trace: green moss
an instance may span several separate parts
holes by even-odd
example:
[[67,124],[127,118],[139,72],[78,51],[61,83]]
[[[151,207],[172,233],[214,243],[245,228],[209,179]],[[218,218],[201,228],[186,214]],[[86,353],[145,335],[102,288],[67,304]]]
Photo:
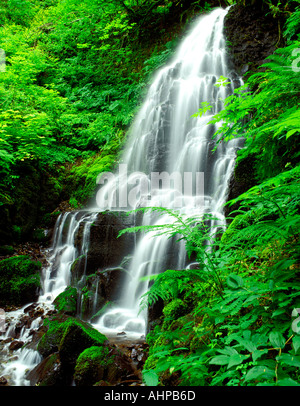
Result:
[[29,302],[36,300],[40,286],[40,276],[41,262],[33,261],[27,256],[15,256],[0,261],[0,302],[1,306],[5,307],[5,305],[23,305]]
[[59,352],[61,361],[65,364],[74,365],[79,354],[85,349],[91,346],[101,346],[106,342],[107,338],[87,323],[81,321],[73,317],[68,317],[67,319],[63,318],[62,319],[58,318],[50,321],[49,320],[45,321],[45,326],[49,328],[42,337],[38,345],[38,350],[44,358],[54,352]]
[[56,309],[59,313],[64,313],[70,315],[76,315],[77,307],[77,299],[78,293],[76,288],[70,286],[65,289],[65,291],[58,295],[55,299],[53,303]]
[[109,353],[109,349],[105,347],[92,346],[84,350],[79,356],[76,362],[74,377],[75,382],[77,386],[85,386],[92,385],[97,382],[104,379],[106,374],[107,367],[113,363],[113,357],[108,357]]

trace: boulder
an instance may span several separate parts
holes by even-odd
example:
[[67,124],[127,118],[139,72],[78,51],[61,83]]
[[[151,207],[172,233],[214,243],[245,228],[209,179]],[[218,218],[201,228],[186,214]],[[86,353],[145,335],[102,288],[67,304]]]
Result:
[[130,359],[116,348],[110,347],[93,347],[93,346],[83,351],[79,356],[76,362],[74,373],[74,381],[77,386],[92,386],[102,381],[109,382],[110,385],[115,385],[120,382],[127,379],[129,377],[139,378],[135,375],[135,370]]
[[59,353],[53,353],[48,356],[44,359],[33,369],[28,373],[26,377],[29,381],[31,386],[62,386],[70,383],[71,377],[65,372],[59,357]]
[[77,312],[77,302],[78,292],[76,288],[74,287],[68,286],[65,290],[56,297],[53,303],[56,309],[59,313],[63,313],[68,315],[75,316]]
[[24,344],[24,342],[22,341],[14,340],[14,342],[13,340],[9,346],[9,350],[11,351],[14,351],[20,349]]
[[78,356],[85,348],[92,346],[102,346],[108,340],[105,336],[93,328],[89,324],[72,317],[68,317],[64,316],[62,317],[57,317],[51,320],[46,321],[48,328],[47,332],[42,337],[37,347],[37,349],[42,356],[46,357],[55,352],[58,352],[62,363],[66,366],[70,367],[74,367]]

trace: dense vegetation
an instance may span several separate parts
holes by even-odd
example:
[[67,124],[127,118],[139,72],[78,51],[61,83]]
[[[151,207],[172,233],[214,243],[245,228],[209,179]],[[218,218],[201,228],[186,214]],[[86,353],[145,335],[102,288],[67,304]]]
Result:
[[[300,341],[297,310],[300,306],[299,236],[300,222],[299,111],[300,75],[300,10],[299,1],[265,1],[261,2],[262,11],[278,19],[281,47],[269,58],[269,62],[247,78],[246,84],[225,101],[226,108],[213,119],[224,123],[218,133],[223,143],[234,137],[245,137],[245,147],[238,154],[234,180],[250,185],[247,191],[228,202],[226,231],[221,237],[210,236],[206,219],[183,218],[175,212],[169,212],[175,221],[163,231],[171,236],[179,234],[186,242],[188,252],[197,256],[199,269],[179,271],[169,270],[159,275],[143,300],[146,306],[163,300],[163,314],[148,336],[149,352],[143,373],[146,385],[250,386],[259,385],[299,385]],[[45,224],[51,213],[65,200],[73,208],[82,207],[94,193],[97,176],[114,165],[126,136],[126,132],[142,98],[151,74],[167,60],[175,46],[177,25],[187,16],[214,6],[232,4],[232,1],[198,1],[136,0],[85,0],[4,0],[0,7],[0,49],[5,50],[5,64],[0,64],[0,245],[17,242],[32,237],[35,226]],[[78,358],[75,371],[78,384],[83,384],[81,370],[92,370],[98,380],[103,373],[101,363],[106,354],[102,347],[103,342],[84,326],[85,345],[75,350],[67,338],[72,328],[77,329],[79,321],[71,319],[62,323],[53,322],[40,342],[40,351],[46,356],[51,353],[48,347],[57,347],[62,356],[74,352]],[[38,271],[41,265],[19,256],[0,261],[0,289],[8,304],[17,296],[16,305],[24,304],[39,285]],[[68,307],[69,314],[75,314],[72,291],[67,299],[56,303],[58,309]],[[257,1],[238,0],[240,6],[255,5]],[[11,252],[5,247],[0,254]],[[94,363],[100,368],[95,373]]]
[[[127,129],[143,95],[143,91],[152,72],[165,61],[174,46],[172,35],[167,32],[168,26],[164,24],[164,10],[171,7],[172,2],[154,1],[149,9],[146,2],[132,2],[92,0],[82,2],[74,0],[62,1],[49,1],[7,0],[1,3],[0,29],[1,69],[0,75],[1,131],[0,144],[1,164],[0,199],[2,243],[28,237],[37,223],[41,223],[44,215],[51,212],[65,199],[74,208],[84,205],[94,192],[97,176],[112,166],[120,149]],[[181,10],[181,5],[174,5],[176,16]],[[164,38],[159,37],[165,32]]]

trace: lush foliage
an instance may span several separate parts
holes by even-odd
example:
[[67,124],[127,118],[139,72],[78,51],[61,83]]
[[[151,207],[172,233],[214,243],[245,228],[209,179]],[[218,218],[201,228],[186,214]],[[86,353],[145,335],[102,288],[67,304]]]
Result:
[[[6,227],[24,227],[18,218],[18,208],[13,211],[12,206],[18,207],[22,188],[26,183],[24,174],[37,172],[42,179],[32,181],[38,187],[39,183],[54,176],[58,180],[47,184],[46,189],[35,191],[39,195],[53,195],[57,197],[45,210],[54,210],[58,200],[70,200],[71,206],[76,207],[83,206],[95,190],[97,177],[101,171],[108,171],[117,159],[127,129],[143,95],[143,91],[153,71],[169,57],[175,44],[166,36],[167,47],[162,40],[151,41],[147,38],[141,40],[139,14],[149,15],[147,3],[90,0],[83,2],[76,0],[47,0],[43,1],[5,0],[1,5],[0,28],[0,159],[0,197],[1,215],[6,218]],[[168,6],[163,2],[152,1],[150,18],[158,7]],[[26,191],[28,200],[35,200],[35,196],[29,186]],[[164,16],[159,14],[157,20],[157,25]],[[45,208],[41,203],[42,216]],[[30,206],[26,211],[34,211]]]
[[11,306],[25,305],[37,297],[37,293],[40,287],[40,276],[41,262],[32,261],[28,256],[21,255],[19,256],[15,256],[0,261],[0,302],[1,306],[5,306],[7,308]]
[[[234,207],[222,237],[212,235],[209,226],[210,218],[188,218],[169,210],[170,224],[156,227],[156,231],[185,241],[188,253],[197,258],[198,268],[179,271],[167,270],[154,278],[154,284],[144,297],[144,305],[152,305],[160,299],[164,302],[162,318],[148,336],[149,354],[143,373],[146,385],[195,385],[212,386],[299,385],[300,347],[300,331],[298,311],[300,307],[299,236],[300,223],[299,110],[299,60],[300,38],[299,33],[300,7],[294,8],[299,1],[264,0],[260,6],[275,17],[288,18],[283,30],[286,46],[277,50],[259,72],[251,76],[245,85],[225,100],[225,109],[212,120],[223,124],[215,135],[222,142],[238,136],[245,138],[245,147],[238,154],[237,163],[255,162],[250,168],[256,185],[229,203],[229,207]],[[4,52],[0,52],[0,210],[3,223],[26,201],[20,201],[20,190],[25,181],[24,174],[31,176],[31,183],[37,185],[42,180],[31,173],[43,173],[48,180],[45,194],[63,195],[75,208],[81,206],[93,194],[98,173],[109,170],[116,161],[125,136],[151,73],[165,62],[171,54],[175,44],[164,25],[166,17],[191,2],[160,0],[86,0],[4,0],[0,7],[0,49],[5,51],[5,68],[3,62]],[[46,357],[56,351],[64,364],[75,366],[77,357],[81,354],[77,371],[87,368],[86,376],[93,372],[93,362],[98,365],[106,354],[102,347],[106,338],[77,319],[45,320],[46,333],[39,342],[38,351]],[[14,257],[0,263],[0,288],[6,303],[20,304],[30,302],[39,285],[39,266],[25,257]],[[59,313],[75,314],[76,292],[71,288],[57,298],[55,305]],[[191,6],[193,10],[209,10],[212,2],[194,1]],[[31,189],[25,185],[22,191],[33,200],[40,193]],[[154,27],[159,27],[163,42],[151,37]],[[211,107],[205,103],[197,114],[205,114]],[[126,231],[153,231],[153,227],[135,228]],[[21,234],[19,222],[14,222],[14,234]],[[226,79],[221,77],[217,85],[226,86]],[[245,5],[251,1],[239,0],[238,4]],[[159,213],[167,210],[154,208]]]

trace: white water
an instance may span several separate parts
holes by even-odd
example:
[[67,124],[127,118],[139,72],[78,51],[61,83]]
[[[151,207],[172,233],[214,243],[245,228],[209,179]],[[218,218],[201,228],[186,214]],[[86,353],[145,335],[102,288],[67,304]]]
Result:
[[[184,179],[185,174],[204,174],[204,180],[194,194],[191,188],[189,194],[184,193],[184,203],[180,208],[181,213],[188,216],[210,212],[220,220],[212,224],[212,229],[223,223],[223,206],[226,201],[229,180],[234,166],[237,142],[221,143],[213,155],[211,152],[216,142],[211,138],[217,127],[208,124],[212,117],[223,108],[223,100],[234,90],[233,81],[227,87],[215,85],[221,75],[228,78],[231,76],[227,64],[225,40],[223,33],[223,23],[227,10],[217,9],[207,15],[200,18],[190,34],[183,42],[171,63],[159,71],[155,78],[144,103],[134,122],[122,162],[128,173],[120,171],[103,186],[98,193],[97,200],[99,207],[114,209],[119,202],[124,200],[124,195],[135,195],[136,199],[128,199],[128,206],[163,206],[169,208],[176,208],[176,196],[183,191],[179,188],[163,187],[155,190],[151,189],[151,198],[149,202],[149,189],[152,173],[165,171],[169,174],[179,174],[179,179]],[[145,234],[137,243],[118,305],[105,314],[94,326],[107,335],[123,331],[130,337],[138,337],[146,333],[147,311],[139,313],[141,296],[148,290],[148,281],[144,278],[166,270],[168,253],[172,250],[171,241],[165,236],[152,238],[152,234]],[[143,224],[166,224],[174,221],[167,214],[159,218],[148,213],[144,216]],[[187,266],[184,245],[178,243],[176,249],[178,254],[174,269],[182,269]],[[190,117],[201,107],[201,102],[206,102],[213,106],[213,110],[197,118]],[[131,186],[137,184],[138,173],[142,173],[143,187],[139,188],[140,194]]]
[[[233,91],[233,83],[225,88],[213,86],[220,76],[231,77],[226,60],[225,40],[223,34],[223,21],[227,11],[218,8],[208,15],[201,17],[189,35],[179,48],[172,62],[158,72],[142,107],[133,124],[122,162],[127,167],[129,178],[117,175],[102,188],[97,200],[98,207],[86,212],[66,213],[60,216],[56,224],[53,245],[48,254],[49,266],[43,270],[42,290],[37,306],[47,310],[53,308],[52,301],[69,285],[71,274],[71,266],[74,260],[88,251],[90,226],[101,209],[120,210],[114,204],[117,195],[113,191],[127,194],[138,179],[137,172],[141,173],[147,187],[151,184],[150,173],[157,172],[179,173],[184,180],[184,173],[204,173],[204,183],[194,192],[184,193],[184,204],[180,209],[182,213],[187,215],[202,214],[207,211],[216,215],[222,224],[223,216],[222,207],[226,200],[228,182],[233,169],[237,144],[235,141],[219,145],[215,153],[211,154],[214,144],[212,136],[216,128],[206,124],[223,106],[222,100]],[[175,250],[171,241],[164,236],[152,238],[151,232],[138,239],[123,287],[117,306],[109,310],[94,326],[104,334],[111,335],[124,331],[129,338],[138,338],[146,333],[147,311],[139,313],[140,297],[148,290],[148,281],[145,277],[157,274],[165,270],[169,263],[168,254],[173,250],[177,259],[171,262],[174,269],[188,268],[184,244],[176,243]],[[8,350],[9,343],[4,346],[1,357],[6,359],[0,366],[0,375],[8,378],[11,385],[27,385],[26,372],[36,366],[42,360],[37,352],[25,346],[31,339],[30,333],[41,325],[43,319],[39,317],[32,321],[31,326],[22,329],[17,339],[25,343],[24,347],[14,352]],[[178,191],[168,187],[152,190],[151,201],[148,196],[137,195],[132,206],[161,206],[163,202],[167,208],[174,208]],[[29,304],[17,311],[7,314],[8,328],[1,338],[13,338],[16,325],[25,315],[24,310]],[[143,224],[166,224],[173,220],[165,215],[158,218],[147,212],[143,218]],[[207,102],[213,105],[213,110],[198,118],[191,117],[199,108],[202,102]],[[80,227],[84,227],[81,249],[76,249],[75,239]],[[129,206],[125,204],[120,208],[125,210]],[[95,296],[94,305],[95,314],[97,301]],[[212,227],[217,227],[220,222],[216,222]]]

